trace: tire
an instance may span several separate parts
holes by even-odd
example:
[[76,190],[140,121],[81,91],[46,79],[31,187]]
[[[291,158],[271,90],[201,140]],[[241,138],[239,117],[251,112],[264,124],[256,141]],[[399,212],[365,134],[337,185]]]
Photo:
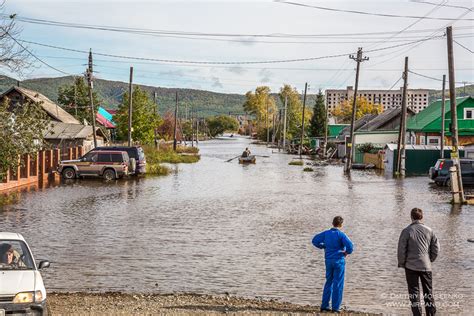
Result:
[[63,169],[61,174],[64,179],[75,179],[76,177],[76,173],[74,169],[69,167],[70,168],[67,168]]
[[446,187],[451,188],[451,180],[449,177],[445,182],[445,186],[448,186]]
[[112,169],[106,169],[103,173],[103,178],[107,181],[115,180],[116,178],[116,174],[114,170]]

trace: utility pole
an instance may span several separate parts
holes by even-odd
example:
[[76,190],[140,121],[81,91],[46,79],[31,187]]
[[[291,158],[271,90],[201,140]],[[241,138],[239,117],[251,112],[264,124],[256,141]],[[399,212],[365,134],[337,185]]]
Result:
[[345,173],[349,173],[352,167],[352,163],[354,150],[353,146],[354,140],[354,130],[356,117],[357,103],[356,105],[357,97],[358,87],[360,67],[360,63],[369,59],[368,57],[363,57],[362,47],[358,48],[357,56],[350,55],[349,58],[354,60],[357,62],[356,75],[354,94],[353,100],[352,113],[351,125],[350,130],[350,136],[349,143],[346,144],[346,159],[344,171]]
[[[329,111],[327,102],[324,103],[326,103],[325,108],[325,134],[323,150],[323,156],[326,157],[327,146],[328,138],[328,115],[329,117],[328,109]],[[319,91],[320,95],[321,93],[321,88]]]
[[199,139],[199,117],[196,117],[196,147],[198,147]]
[[405,59],[405,64],[403,76],[404,82],[402,100],[401,117],[400,121],[398,142],[397,151],[397,170],[396,174],[401,176],[405,176],[405,154],[406,132],[406,126],[407,104],[408,68],[408,55]]
[[[154,105],[154,110],[155,118],[157,118],[158,114],[157,96],[157,92],[154,92],[154,95],[153,100],[155,107]],[[157,128],[155,125],[154,130],[154,138],[155,148],[158,148],[158,137]]]
[[445,128],[445,88],[446,80],[446,76],[444,73],[443,77],[442,88],[442,95],[441,114],[441,132],[440,151],[440,156],[443,160],[444,156],[444,148]]
[[448,61],[449,81],[450,104],[451,120],[451,125],[452,145],[451,158],[453,161],[453,166],[455,170],[451,173],[451,189],[453,197],[453,204],[463,204],[465,200],[461,174],[461,166],[459,158],[458,138],[457,115],[455,83],[454,60],[452,29],[452,25],[446,28],[447,38]]
[[176,151],[177,143],[177,138],[176,140],[177,132],[177,128],[178,106],[178,91],[176,91],[176,96],[175,113],[174,127],[173,140],[173,150]]
[[276,132],[275,125],[275,121],[276,115],[277,114],[273,113],[272,118],[272,146],[275,142],[275,138],[276,136],[275,132]]
[[284,112],[283,130],[283,150],[285,150],[286,146],[286,136],[287,118],[287,106],[288,98],[286,93],[285,95]]
[[74,75],[74,101],[75,113],[76,119],[78,114],[77,101],[77,93],[76,82],[76,78]]
[[268,148],[269,140],[269,109],[268,98],[266,101],[266,133],[267,131],[266,145]]
[[302,121],[301,136],[300,141],[299,152],[300,160],[302,157],[302,151],[304,136],[304,132],[305,114],[305,106],[306,102],[307,90],[308,85],[309,84],[305,83],[305,87],[303,101]]
[[194,106],[192,106],[191,111],[191,127],[192,131],[191,136],[191,146],[194,147],[194,122],[195,124],[194,119]]
[[128,146],[132,146],[132,128],[133,130],[132,124],[133,106],[132,101],[133,103],[133,67],[130,67],[130,71],[129,88],[129,103],[128,132]]
[[92,91],[93,87],[93,65],[92,52],[91,49],[89,53],[88,64],[88,68],[86,72],[87,74],[88,83],[89,97],[89,101],[91,109],[92,118],[93,138],[94,144],[94,148],[97,147],[96,127],[95,123],[96,119],[95,110],[93,100],[93,95]]

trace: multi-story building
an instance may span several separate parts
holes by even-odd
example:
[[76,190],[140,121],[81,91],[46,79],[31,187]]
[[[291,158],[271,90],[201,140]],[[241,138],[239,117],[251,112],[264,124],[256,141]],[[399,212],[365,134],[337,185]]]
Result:
[[[368,101],[375,104],[381,104],[384,110],[401,107],[403,87],[398,90],[358,90],[358,96],[367,98]],[[408,101],[407,105],[413,112],[418,113],[429,105],[429,90],[425,89],[408,89]],[[354,91],[352,86],[348,86],[347,89],[329,89],[325,91],[326,107],[331,111],[340,103],[345,100],[348,100],[354,97]]]

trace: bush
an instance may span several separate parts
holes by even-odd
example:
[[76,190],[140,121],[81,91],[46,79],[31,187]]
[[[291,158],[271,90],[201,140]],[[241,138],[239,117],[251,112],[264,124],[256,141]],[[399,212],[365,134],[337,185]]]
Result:
[[294,160],[296,161],[292,161],[288,164],[290,165],[303,166],[304,164],[305,163],[301,160]]
[[357,150],[362,153],[377,153],[379,149],[380,148],[375,147],[372,143],[365,143],[357,146]]
[[305,172],[313,172],[314,170],[314,169],[310,167],[306,167],[302,170]]
[[200,160],[200,156],[196,154],[181,154],[177,152],[173,151],[172,146],[161,146],[158,150],[152,146],[144,146],[147,163],[153,164],[166,163],[194,163]]
[[156,175],[167,175],[170,173],[170,169],[168,167],[158,164],[152,163],[154,164],[147,163],[146,168],[146,172],[147,174]]

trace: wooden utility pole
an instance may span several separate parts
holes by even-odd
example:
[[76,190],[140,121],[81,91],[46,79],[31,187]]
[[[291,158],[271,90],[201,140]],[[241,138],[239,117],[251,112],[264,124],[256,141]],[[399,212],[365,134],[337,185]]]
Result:
[[461,172],[461,166],[459,158],[458,138],[457,115],[455,83],[454,58],[453,47],[452,27],[450,26],[446,28],[447,38],[448,61],[449,81],[450,104],[451,120],[451,125],[452,145],[451,158],[453,161],[453,166],[456,169],[453,174],[457,177],[457,179],[451,178],[451,189],[453,197],[453,204],[463,204],[465,201]]
[[[158,108],[157,101],[157,92],[154,92],[153,97],[154,107],[154,111],[155,117],[156,119],[158,115],[158,111],[157,106]],[[155,148],[158,148],[158,137],[157,128],[158,127],[154,126],[154,140]]]
[[284,151],[286,147],[286,137],[287,119],[287,106],[288,98],[286,94],[285,95],[284,112],[283,130],[283,141],[282,146]]
[[[326,157],[327,148],[328,136],[328,114],[329,116],[328,109],[329,111],[327,102],[324,103],[326,103],[325,108],[325,134],[323,150],[323,156]],[[321,88],[319,91],[320,95],[321,93]]]
[[354,60],[357,62],[355,86],[354,93],[352,111],[352,115],[350,131],[350,136],[349,143],[346,144],[346,159],[344,171],[345,173],[349,173],[352,167],[352,163],[354,150],[353,146],[354,140],[354,130],[356,117],[357,103],[356,105],[357,99],[358,87],[360,67],[360,63],[369,59],[368,57],[363,57],[363,52],[361,47],[358,48],[357,56],[350,55],[349,58]]
[[198,147],[199,139],[199,117],[196,117],[196,147]]
[[305,87],[303,101],[302,121],[302,123],[301,134],[299,150],[300,159],[301,159],[303,143],[304,138],[304,134],[305,112],[305,108],[307,93],[307,89],[308,85],[309,84],[305,83]]
[[406,132],[406,126],[407,104],[407,99],[408,93],[407,95],[408,79],[408,55],[405,59],[405,63],[403,75],[404,82],[402,100],[401,117],[400,121],[398,142],[397,151],[397,170],[396,174],[401,176],[405,176],[405,154]]
[[192,106],[191,111],[191,127],[192,131],[191,136],[191,146],[194,147],[194,123],[195,125],[194,118],[194,106]]
[[268,148],[269,140],[269,107],[268,98],[266,101],[266,133],[267,131],[266,144]]
[[129,101],[128,130],[128,146],[131,146],[133,142],[132,140],[132,136],[133,124],[132,125],[133,119],[133,67],[130,67],[129,89]]
[[74,101],[75,113],[76,119],[78,114],[77,99],[77,91],[76,78],[74,75]]
[[441,114],[441,131],[440,150],[440,157],[444,159],[444,148],[445,128],[445,89],[446,79],[446,75],[443,75],[442,90],[442,95]]
[[93,133],[94,148],[97,147],[96,126],[95,124],[96,118],[95,110],[93,100],[93,95],[92,91],[93,87],[93,66],[92,51],[90,50],[88,61],[87,77],[88,81],[89,98],[89,102],[90,104],[92,117],[91,119],[92,123]]
[[178,113],[178,91],[176,91],[176,96],[175,113],[174,125],[173,142],[173,150],[176,151],[177,143],[177,137],[176,139],[177,133]]

